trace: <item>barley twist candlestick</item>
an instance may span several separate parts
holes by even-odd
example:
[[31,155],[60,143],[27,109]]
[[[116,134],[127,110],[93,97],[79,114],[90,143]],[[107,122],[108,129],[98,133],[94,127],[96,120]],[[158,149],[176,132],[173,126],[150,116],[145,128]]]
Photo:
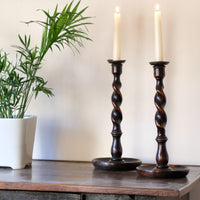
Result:
[[113,107],[114,107],[111,115],[111,119],[113,124],[113,128],[111,133],[113,137],[113,140],[111,149],[111,153],[112,157],[110,158],[97,158],[92,161],[96,169],[111,170],[133,170],[142,163],[141,162],[141,161],[137,159],[131,158],[122,158],[122,147],[120,139],[122,134],[121,127],[120,125],[122,120],[122,113],[120,107],[120,106],[122,102],[122,96],[120,91],[121,85],[120,76],[122,72],[122,63],[126,62],[123,60],[115,61],[111,60],[107,61],[112,64],[112,73],[114,77],[113,83],[112,86],[114,91],[113,92],[111,100],[112,100]]
[[[158,136],[157,136],[156,140],[158,143],[158,147],[156,159],[157,163],[157,167],[160,169],[164,168],[168,168],[168,164],[167,166],[168,160],[168,155],[166,147],[166,144],[167,138],[165,134],[165,126],[167,121],[167,117],[165,111],[164,112],[164,107],[166,103],[166,99],[165,95],[163,91],[164,86],[163,85],[163,79],[165,75],[165,66],[154,66],[154,76],[156,79],[156,93],[154,101],[157,109],[157,111],[155,115],[155,123],[157,128],[157,132]],[[162,64],[168,64],[168,62],[164,63]]]
[[[113,124],[112,134],[113,138],[113,142],[112,144],[111,151],[112,159],[113,161],[122,160],[121,155],[122,157],[122,148],[120,139],[122,134],[120,125],[122,120],[122,113],[120,107],[120,106],[122,102],[122,96],[120,91],[121,85],[120,76],[122,72],[122,64],[118,65],[116,65],[114,64],[112,68],[112,72],[114,76],[112,87],[114,91],[113,92],[111,100],[112,100],[112,104],[114,108],[111,115],[111,119]],[[120,62],[123,63],[123,62],[124,61]]]
[[155,122],[157,129],[157,136],[156,140],[158,144],[158,147],[156,157],[156,166],[154,165],[144,165],[137,167],[137,171],[140,175],[155,178],[179,178],[183,177],[187,175],[189,171],[188,169],[182,166],[168,165],[168,155],[166,147],[166,144],[167,138],[165,134],[165,126],[167,121],[167,117],[165,111],[164,112],[164,107],[166,103],[166,99],[165,95],[163,91],[164,86],[163,83],[163,79],[165,75],[165,66],[170,62],[158,61],[156,62],[152,62],[149,64],[153,65],[154,69],[154,76],[156,80],[156,92],[154,100],[157,111],[155,115]]

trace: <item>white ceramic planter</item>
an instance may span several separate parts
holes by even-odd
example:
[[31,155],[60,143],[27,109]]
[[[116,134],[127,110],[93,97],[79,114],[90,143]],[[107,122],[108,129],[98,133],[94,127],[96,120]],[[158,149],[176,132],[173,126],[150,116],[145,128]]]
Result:
[[35,133],[36,123],[37,119],[36,116],[26,116],[25,118],[21,119],[13,119],[1,118],[0,121],[0,167],[10,167],[13,169],[21,169],[26,167],[24,166],[31,164],[32,162],[32,158],[33,148]]

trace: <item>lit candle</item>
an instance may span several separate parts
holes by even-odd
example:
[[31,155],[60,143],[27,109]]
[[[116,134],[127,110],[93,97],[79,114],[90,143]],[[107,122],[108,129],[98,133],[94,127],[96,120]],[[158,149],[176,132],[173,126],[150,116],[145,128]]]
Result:
[[113,46],[113,60],[120,60],[121,58],[121,21],[120,16],[119,7],[116,7],[116,12],[114,14],[114,31]]
[[155,27],[155,55],[156,61],[163,61],[163,48],[162,35],[161,18],[161,11],[159,10],[159,6],[157,3],[156,8],[156,9],[154,13]]

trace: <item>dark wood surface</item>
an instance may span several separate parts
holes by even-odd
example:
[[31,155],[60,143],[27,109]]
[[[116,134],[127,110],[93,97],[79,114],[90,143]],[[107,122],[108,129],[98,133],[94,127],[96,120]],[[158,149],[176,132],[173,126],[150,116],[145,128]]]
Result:
[[134,171],[106,171],[94,170],[92,163],[76,162],[66,162],[44,161],[33,161],[32,168],[30,168],[19,170],[12,170],[8,168],[0,168],[0,189],[5,190],[44,191],[59,192],[82,193],[91,193],[114,194],[136,195],[157,196],[181,197],[191,191],[191,190],[200,180],[200,166],[193,166],[189,167],[190,171],[186,178],[176,179],[151,179],[140,176]]

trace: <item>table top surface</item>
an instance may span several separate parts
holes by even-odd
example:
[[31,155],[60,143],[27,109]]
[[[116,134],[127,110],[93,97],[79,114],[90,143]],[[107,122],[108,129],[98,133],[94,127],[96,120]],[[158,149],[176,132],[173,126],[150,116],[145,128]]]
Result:
[[67,192],[76,193],[82,192],[85,193],[92,193],[115,194],[136,195],[159,196],[163,196],[180,197],[188,193],[200,180],[200,166],[189,166],[190,171],[186,178],[174,179],[155,179],[142,177],[137,174],[136,171],[107,171],[95,170],[91,162],[80,162],[38,161],[34,160],[31,167],[19,170],[13,170],[9,168],[0,168],[0,189],[17,190],[42,191]]

